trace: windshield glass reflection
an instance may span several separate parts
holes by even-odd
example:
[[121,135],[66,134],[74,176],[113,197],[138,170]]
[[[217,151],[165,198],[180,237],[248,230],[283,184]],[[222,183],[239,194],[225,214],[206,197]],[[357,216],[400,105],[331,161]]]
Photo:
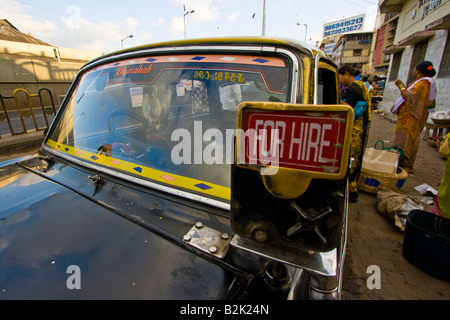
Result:
[[[230,188],[230,165],[233,159],[234,147],[233,136],[236,125],[236,110],[241,101],[263,101],[286,102],[289,96],[289,60],[279,57],[266,57],[238,55],[173,55],[138,58],[115,62],[100,66],[84,74],[78,82],[47,144],[51,147],[83,159],[163,183],[173,184],[175,180],[181,181],[183,176],[193,179],[199,187],[193,189],[182,182],[173,186],[203,193],[214,185]],[[148,169],[158,170],[158,179],[153,176]]]

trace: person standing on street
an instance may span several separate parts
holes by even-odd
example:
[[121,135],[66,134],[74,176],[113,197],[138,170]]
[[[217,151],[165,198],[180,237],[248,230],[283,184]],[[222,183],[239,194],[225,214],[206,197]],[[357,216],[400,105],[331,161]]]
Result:
[[369,81],[369,77],[367,75],[363,77],[363,82],[367,89],[368,89],[370,98],[371,100],[373,96],[373,88]]
[[377,83],[377,87],[378,86],[380,91],[384,91],[385,87],[385,83],[384,79],[380,78],[379,82]]
[[379,80],[378,76],[375,76],[373,79],[373,80],[371,84],[372,87],[374,92],[374,96],[377,95],[378,95],[378,93],[381,89],[378,85]]
[[[356,202],[358,198],[357,185],[357,181],[360,175],[363,158],[369,134],[371,115],[371,100],[367,88],[362,81],[356,81],[354,68],[345,65],[338,69],[339,83],[344,87],[341,93],[341,103],[349,105],[354,109],[356,116],[353,127],[352,134],[352,141],[351,156],[353,159],[350,171],[349,182],[349,201]],[[359,113],[356,108],[357,108],[358,102],[367,102],[366,107],[363,112]]]
[[400,79],[395,80],[395,85],[399,88],[401,96],[399,97],[391,111],[393,114],[397,114],[397,118],[394,143],[403,151],[403,155],[399,165],[408,173],[414,173],[413,168],[420,142],[420,134],[424,127],[428,117],[428,113],[433,111],[435,106],[436,90],[436,85],[433,77],[437,74],[432,63],[428,61],[422,61],[416,65],[413,71],[414,81],[406,88]]

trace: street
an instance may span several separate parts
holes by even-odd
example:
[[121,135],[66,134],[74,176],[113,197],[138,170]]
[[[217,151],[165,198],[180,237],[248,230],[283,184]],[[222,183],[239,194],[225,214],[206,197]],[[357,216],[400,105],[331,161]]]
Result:
[[[392,222],[377,211],[377,195],[359,191],[359,202],[350,204],[349,214],[347,244],[347,252],[344,271],[343,290],[343,299],[348,300],[445,300],[450,299],[450,283],[435,278],[417,268],[405,259],[402,254],[403,242],[403,232]],[[409,195],[421,195],[413,188],[424,183],[436,189],[442,178],[445,166],[445,162],[436,149],[422,139],[413,174],[409,175],[400,191]],[[368,146],[372,148],[377,140],[389,141],[392,145],[396,125],[386,118],[377,114],[373,114]],[[374,267],[379,268],[381,284],[379,289],[375,288],[370,289],[370,276],[374,274]]]

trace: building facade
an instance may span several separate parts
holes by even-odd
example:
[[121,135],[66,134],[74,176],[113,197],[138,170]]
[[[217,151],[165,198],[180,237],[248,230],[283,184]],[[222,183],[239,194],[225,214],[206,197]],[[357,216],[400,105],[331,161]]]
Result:
[[372,72],[377,75],[381,77],[386,77],[389,69],[391,54],[385,52],[386,49],[392,47],[394,43],[394,40],[398,23],[399,12],[390,12],[386,13],[378,14],[378,25],[376,29],[374,45],[373,49]]
[[[395,23],[395,32],[392,43],[383,50],[384,59],[389,61],[389,66],[383,100],[379,102],[378,108],[388,113],[399,96],[399,92],[394,83],[397,78],[408,84],[413,81],[413,71],[416,64],[421,61],[427,60],[432,62],[437,72],[435,77],[437,88],[436,111],[450,111],[450,55],[450,0],[383,0],[380,5],[380,13],[385,14],[394,13],[390,21]],[[387,26],[385,32],[389,30]]]
[[341,35],[339,39],[334,47],[332,52],[331,57],[335,63],[339,66],[346,65],[350,65],[362,71],[363,66],[369,64],[371,60],[371,51],[373,36],[373,32],[361,32],[359,33],[355,33],[345,34]]

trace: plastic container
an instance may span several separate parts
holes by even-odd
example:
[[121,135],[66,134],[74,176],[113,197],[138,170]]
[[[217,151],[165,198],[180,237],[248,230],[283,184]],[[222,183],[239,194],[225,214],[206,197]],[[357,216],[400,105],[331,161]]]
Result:
[[438,216],[432,213],[420,210],[412,210],[408,215],[404,233],[403,246],[403,256],[412,264],[423,271],[439,279],[450,282],[450,219],[446,219]]

